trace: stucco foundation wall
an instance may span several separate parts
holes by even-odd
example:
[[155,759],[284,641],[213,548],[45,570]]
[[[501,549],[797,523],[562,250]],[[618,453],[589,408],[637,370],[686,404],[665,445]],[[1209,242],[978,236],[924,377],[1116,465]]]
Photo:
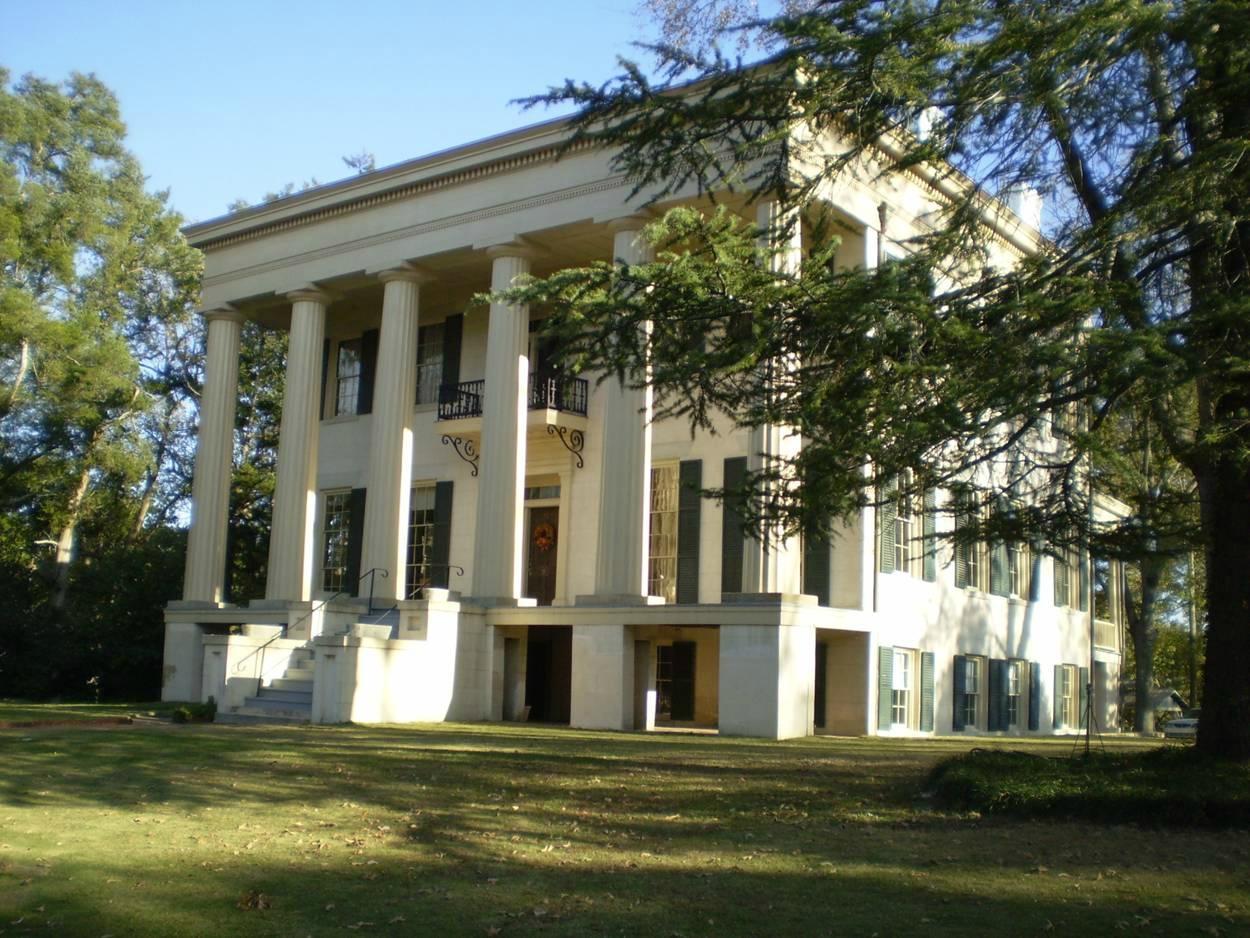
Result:
[[582,728],[624,730],[633,726],[634,661],[633,629],[627,626],[601,625],[574,625],[572,635],[572,680],[570,704],[570,725]]
[[721,733],[778,739],[809,735],[812,730],[812,703],[814,690],[815,630],[811,625],[721,626],[720,631],[720,727]]
[[161,699],[165,701],[201,701],[203,661],[203,630],[197,623],[172,621],[165,624]]

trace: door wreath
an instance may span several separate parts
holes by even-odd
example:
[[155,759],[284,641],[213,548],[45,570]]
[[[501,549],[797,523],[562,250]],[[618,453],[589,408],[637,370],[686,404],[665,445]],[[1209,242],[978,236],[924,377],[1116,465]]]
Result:
[[549,551],[554,545],[556,533],[554,527],[550,523],[544,522],[537,525],[534,530],[533,537],[533,543],[534,547],[543,552]]

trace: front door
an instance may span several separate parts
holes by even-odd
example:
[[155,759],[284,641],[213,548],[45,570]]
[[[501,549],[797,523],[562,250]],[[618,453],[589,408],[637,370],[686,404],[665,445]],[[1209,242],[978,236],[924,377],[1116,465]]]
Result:
[[685,722],[694,721],[695,703],[695,659],[696,643],[678,641],[657,648],[657,669],[656,680],[657,702],[657,718]]
[[556,594],[558,518],[559,514],[558,506],[531,508],[528,534],[526,595],[535,599],[539,605],[551,605]]

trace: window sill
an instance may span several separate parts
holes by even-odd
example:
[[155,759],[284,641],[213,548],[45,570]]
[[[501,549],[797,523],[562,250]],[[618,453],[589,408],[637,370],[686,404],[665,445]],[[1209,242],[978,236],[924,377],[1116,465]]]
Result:
[[349,414],[343,414],[322,418],[320,422],[323,424],[339,424],[357,421],[360,417],[369,415]]

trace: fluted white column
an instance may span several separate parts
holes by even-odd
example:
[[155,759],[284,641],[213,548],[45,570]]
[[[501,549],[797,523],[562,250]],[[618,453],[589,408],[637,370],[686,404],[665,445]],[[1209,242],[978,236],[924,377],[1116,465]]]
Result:
[[205,377],[200,404],[200,415],[193,482],[191,522],[188,539],[183,596],[188,601],[223,602],[229,496],[231,478],[234,422],[236,412],[240,338],[243,316],[234,309],[222,308],[204,312],[207,327]]
[[320,290],[310,288],[287,294],[292,303],[284,400],[280,428],[279,451],[266,588],[266,599],[306,601],[311,597],[315,551],[313,540],[316,503],[316,474],[321,386],[321,364],[328,296]]
[[[483,600],[514,601],[522,597],[523,490],[526,459],[526,424],[529,371],[528,348],[529,309],[527,305],[511,305],[496,301],[490,304],[487,344],[477,521],[474,554],[473,594]],[[525,247],[514,245],[503,245],[487,250],[493,261],[491,291],[505,291],[530,270],[530,255]]]
[[415,268],[403,267],[382,272],[379,277],[385,285],[372,416],[372,434],[362,547],[361,574],[375,568],[388,571],[386,578],[375,578],[374,594],[384,600],[406,599],[405,577],[411,478],[420,284],[428,278]]
[[[768,538],[749,539],[745,545],[742,592],[775,593],[797,593],[801,591],[801,551],[796,539],[780,539],[774,530]],[[763,231],[759,244],[771,269],[781,275],[797,274],[801,263],[801,225],[793,209],[784,209],[777,200],[767,200],[757,206],[757,224]],[[768,466],[793,458],[799,450],[799,437],[792,427],[774,424],[765,424],[751,428],[748,446],[748,469],[757,473]],[[786,361],[771,362],[774,371],[791,366]]]
[[[643,388],[629,388],[613,377],[602,385],[601,391],[605,396],[603,423],[601,429],[602,463],[595,586],[595,595],[628,598],[647,596],[648,576],[652,392],[649,384]],[[651,259],[651,248],[641,234],[645,219],[634,217],[614,221],[613,260],[627,265],[646,263]]]

